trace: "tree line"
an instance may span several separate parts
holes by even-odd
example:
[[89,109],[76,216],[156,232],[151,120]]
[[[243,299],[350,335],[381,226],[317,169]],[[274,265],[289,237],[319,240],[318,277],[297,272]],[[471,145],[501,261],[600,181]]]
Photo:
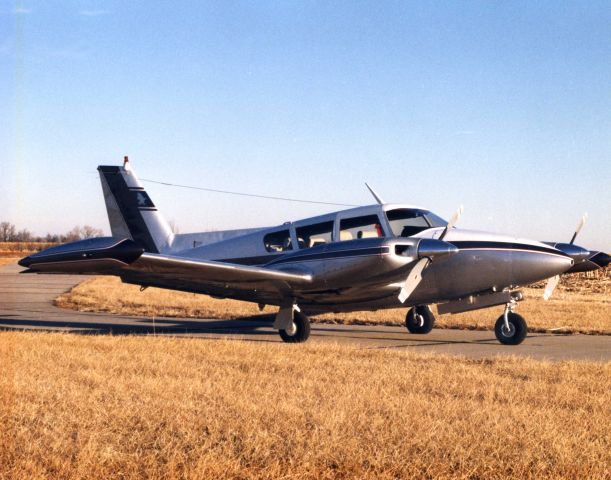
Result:
[[12,223],[11,222],[0,222],[0,242],[39,242],[62,243],[90,238],[103,236],[102,230],[88,225],[82,226],[75,226],[69,231],[63,234],[54,234],[48,233],[44,236],[37,236],[32,234],[29,230],[25,229],[17,230],[16,226]]

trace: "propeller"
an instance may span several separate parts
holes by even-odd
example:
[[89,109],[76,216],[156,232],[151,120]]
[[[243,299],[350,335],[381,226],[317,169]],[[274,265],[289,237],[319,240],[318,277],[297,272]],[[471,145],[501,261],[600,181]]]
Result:
[[546,301],[550,299],[554,290],[559,282],[561,276],[557,275],[556,276],[549,278],[546,284],[544,292],[543,297]]
[[431,261],[430,259],[425,257],[419,260],[416,264],[410,271],[400,292],[398,298],[401,303],[404,303],[407,299],[411,295],[422,279],[422,271],[428,266]]
[[422,279],[422,273],[432,261],[432,257],[439,257],[451,254],[457,253],[458,249],[450,243],[442,241],[450,229],[454,227],[461,215],[464,207],[461,205],[454,214],[440,236],[439,240],[427,239],[420,240],[418,247],[418,255],[420,259],[410,271],[400,291],[398,298],[401,303],[404,303],[414,291]]
[[449,222],[446,226],[439,238],[439,240],[443,240],[443,239],[446,235],[455,225],[462,214],[463,210],[463,205],[460,205],[459,207],[451,218]]
[[588,215],[589,214],[585,213],[584,214],[578,223],[575,231],[569,243],[573,244],[577,236],[587,221]]
[[[544,291],[543,297],[546,301],[550,299],[555,289],[558,284],[560,279],[560,275],[556,275],[556,276],[549,278],[546,284]],[[587,221],[588,215],[587,213],[584,213],[577,225],[574,233],[569,243],[571,245],[573,245],[576,238],[579,233]]]

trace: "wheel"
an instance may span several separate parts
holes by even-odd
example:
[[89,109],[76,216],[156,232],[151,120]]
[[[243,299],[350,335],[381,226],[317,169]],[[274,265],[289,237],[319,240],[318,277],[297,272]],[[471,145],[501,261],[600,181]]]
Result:
[[497,320],[495,326],[495,334],[500,343],[507,345],[518,345],[524,340],[527,334],[527,325],[523,317],[513,312],[509,312],[508,317],[509,330],[507,330],[505,326],[504,315],[501,315]]
[[287,329],[283,329],[279,330],[280,336],[284,342],[291,343],[298,343],[305,342],[309,338],[310,332],[310,321],[307,316],[299,312],[295,311],[292,326]]
[[409,310],[406,316],[405,323],[407,328],[410,333],[419,334],[428,334],[432,329],[434,324],[435,318],[429,307],[425,305],[420,305],[414,307]]

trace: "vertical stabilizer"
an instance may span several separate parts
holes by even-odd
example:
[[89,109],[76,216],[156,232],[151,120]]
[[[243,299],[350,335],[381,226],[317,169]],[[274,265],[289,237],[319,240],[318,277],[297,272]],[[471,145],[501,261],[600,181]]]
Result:
[[111,229],[113,236],[131,238],[148,252],[159,253],[169,250],[173,240],[173,233],[168,223],[159,212],[137,178],[126,157],[124,166],[98,166]]

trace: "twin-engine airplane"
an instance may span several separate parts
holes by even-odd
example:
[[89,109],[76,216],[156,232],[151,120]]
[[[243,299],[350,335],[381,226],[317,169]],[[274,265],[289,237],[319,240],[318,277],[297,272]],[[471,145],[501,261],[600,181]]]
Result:
[[267,304],[280,307],[273,325],[285,342],[304,342],[311,332],[308,314],[372,310],[410,306],[405,323],[409,332],[419,334],[431,332],[435,318],[429,306],[436,303],[439,314],[461,312],[505,304],[505,312],[496,320],[495,333],[501,344],[517,345],[523,341],[527,333],[526,321],[512,310],[523,297],[518,287],[549,278],[544,297],[549,298],[561,274],[599,269],[609,264],[611,257],[603,252],[591,252],[573,243],[583,224],[583,219],[569,243],[542,242],[455,228],[461,209],[447,222],[426,209],[402,204],[386,204],[370,189],[378,203],[287,223],[275,227],[175,235],[140,183],[126,158],[123,166],[98,166],[113,237],[95,238],[59,245],[22,259],[19,264],[29,269],[25,272],[117,275],[125,283],[178,290],[258,303],[261,308]]

